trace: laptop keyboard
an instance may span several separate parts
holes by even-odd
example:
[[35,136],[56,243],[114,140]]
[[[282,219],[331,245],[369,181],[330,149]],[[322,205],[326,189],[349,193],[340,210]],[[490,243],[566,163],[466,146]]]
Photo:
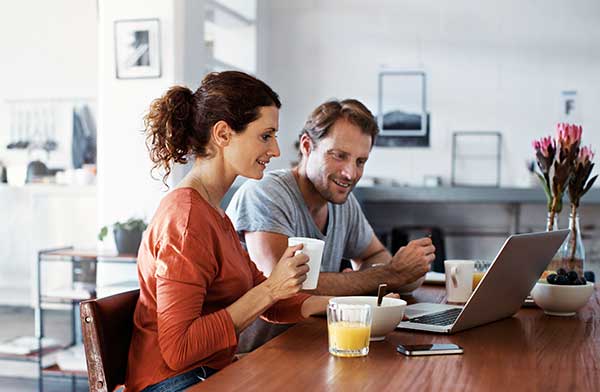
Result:
[[449,325],[453,324],[462,310],[462,308],[453,308],[441,312],[425,315],[408,320],[412,323],[416,323],[442,326]]

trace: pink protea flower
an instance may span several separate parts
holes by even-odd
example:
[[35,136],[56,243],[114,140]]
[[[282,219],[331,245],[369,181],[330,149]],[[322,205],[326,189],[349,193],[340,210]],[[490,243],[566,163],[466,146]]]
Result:
[[585,146],[580,149],[580,150],[578,158],[578,163],[584,164],[588,162],[592,161],[595,155],[591,148],[591,146]]
[[547,158],[551,157],[552,156],[553,157],[556,150],[555,143],[553,139],[549,136],[546,137],[541,139],[540,140],[540,150],[543,156]]
[[581,140],[582,131],[582,127],[574,124],[558,123],[557,126],[557,139],[560,146],[564,148],[568,148],[579,144]]
[[571,177],[570,178],[568,187],[570,199],[573,206],[577,208],[579,205],[580,200],[585,193],[592,187],[598,176],[594,176],[590,180],[590,176],[594,166],[592,162],[595,154],[593,152],[590,146],[585,146],[580,149],[575,161]]
[[542,172],[542,173],[547,174],[549,171],[555,156],[556,152],[556,144],[554,140],[551,136],[548,136],[532,142],[536,155],[538,166]]

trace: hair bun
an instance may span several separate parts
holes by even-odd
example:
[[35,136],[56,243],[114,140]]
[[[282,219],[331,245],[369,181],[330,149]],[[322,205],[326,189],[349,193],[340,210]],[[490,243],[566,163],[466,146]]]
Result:
[[193,124],[194,100],[194,94],[189,88],[182,86],[173,86],[161,97],[152,102],[149,112],[145,117],[146,135],[146,143],[155,168],[161,167],[164,171],[163,183],[171,170],[171,162],[186,163],[188,154],[190,150],[189,139],[194,133]]

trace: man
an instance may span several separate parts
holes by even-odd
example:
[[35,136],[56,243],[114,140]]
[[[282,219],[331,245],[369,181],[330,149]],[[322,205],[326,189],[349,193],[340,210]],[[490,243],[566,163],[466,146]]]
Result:
[[[251,258],[267,277],[286,249],[288,237],[297,236],[323,239],[325,243],[318,286],[312,293],[335,296],[372,294],[381,283],[388,283],[388,289],[397,289],[415,281],[425,274],[435,257],[435,249],[429,237],[412,241],[392,256],[376,237],[351,191],[360,179],[378,131],[376,121],[368,109],[357,100],[348,99],[343,101],[329,101],[316,108],[309,117],[301,133],[299,142],[300,162],[293,169],[268,172],[261,181],[246,181],[234,195],[227,209],[227,213],[245,244]],[[355,271],[339,272],[342,258],[352,259]]]

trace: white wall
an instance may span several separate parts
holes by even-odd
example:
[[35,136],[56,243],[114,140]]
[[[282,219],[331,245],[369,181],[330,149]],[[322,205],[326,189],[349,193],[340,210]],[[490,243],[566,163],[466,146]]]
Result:
[[283,105],[280,121],[282,156],[272,167],[286,167],[295,156],[292,145],[307,116],[316,105],[332,97],[360,99],[375,113],[377,73],[381,66],[425,69],[428,74],[428,106],[432,115],[431,148],[374,148],[365,175],[394,178],[400,182],[421,185],[423,175],[441,175],[447,183],[450,179],[452,130],[500,130],[503,134],[502,186],[527,186],[529,182],[524,162],[532,157],[531,140],[554,132],[554,124],[560,120],[560,92],[566,90],[577,89],[579,117],[584,127],[584,143],[600,147],[600,114],[596,108],[600,106],[600,3],[596,0],[552,0],[548,1],[518,0],[483,2],[464,0],[447,1],[389,0],[364,1],[352,0],[306,1],[270,0],[263,20],[267,25],[259,37],[268,48],[263,76],[281,96]]
[[64,96],[96,96],[97,49],[96,0],[54,0],[50,1],[28,0],[21,0],[3,5],[0,15],[0,47],[2,51],[0,66],[0,99]]
[[[11,137],[8,100],[86,97],[93,98],[97,95],[97,43],[96,0],[23,0],[15,2],[4,2],[0,14],[0,128],[0,160],[5,164],[26,164],[29,160],[47,157],[39,152],[10,151],[5,148]],[[1,221],[0,260],[0,302],[23,305],[31,304],[30,288],[35,281],[34,266],[38,250],[48,247],[71,245],[80,246],[93,246],[96,231],[95,192],[93,187],[86,187],[84,192],[78,187],[57,187],[38,185],[15,188],[2,184],[0,188]],[[57,134],[59,150],[50,155],[50,166],[68,166],[71,134],[70,116],[73,102],[66,100],[57,105]],[[55,266],[54,270],[63,270],[63,276],[69,276],[68,269],[65,275],[63,266]]]
[[[160,183],[150,178],[150,163],[144,142],[143,125],[143,117],[152,100],[160,96],[174,81],[174,72],[173,1],[134,1],[104,0],[99,3],[99,27],[98,130],[98,222],[102,225],[125,220],[133,216],[150,218],[161,196]],[[153,79],[116,79],[115,72],[114,41],[113,26],[115,20],[153,18],[160,18],[161,69],[162,77]],[[110,239],[106,242],[107,246],[114,246]]]
[[[96,0],[55,0],[49,1],[23,0],[5,5],[0,15],[0,47],[2,51],[0,66],[0,160],[6,164],[21,163],[26,164],[29,159],[38,158],[46,159],[45,154],[28,155],[26,151],[9,151],[5,149],[11,138],[8,100],[20,99],[88,97],[92,98],[96,97],[97,67],[97,50]],[[68,163],[68,146],[71,131],[70,118],[72,103],[65,101],[57,105],[57,136],[59,140],[59,150],[50,156],[50,165],[64,166]]]

